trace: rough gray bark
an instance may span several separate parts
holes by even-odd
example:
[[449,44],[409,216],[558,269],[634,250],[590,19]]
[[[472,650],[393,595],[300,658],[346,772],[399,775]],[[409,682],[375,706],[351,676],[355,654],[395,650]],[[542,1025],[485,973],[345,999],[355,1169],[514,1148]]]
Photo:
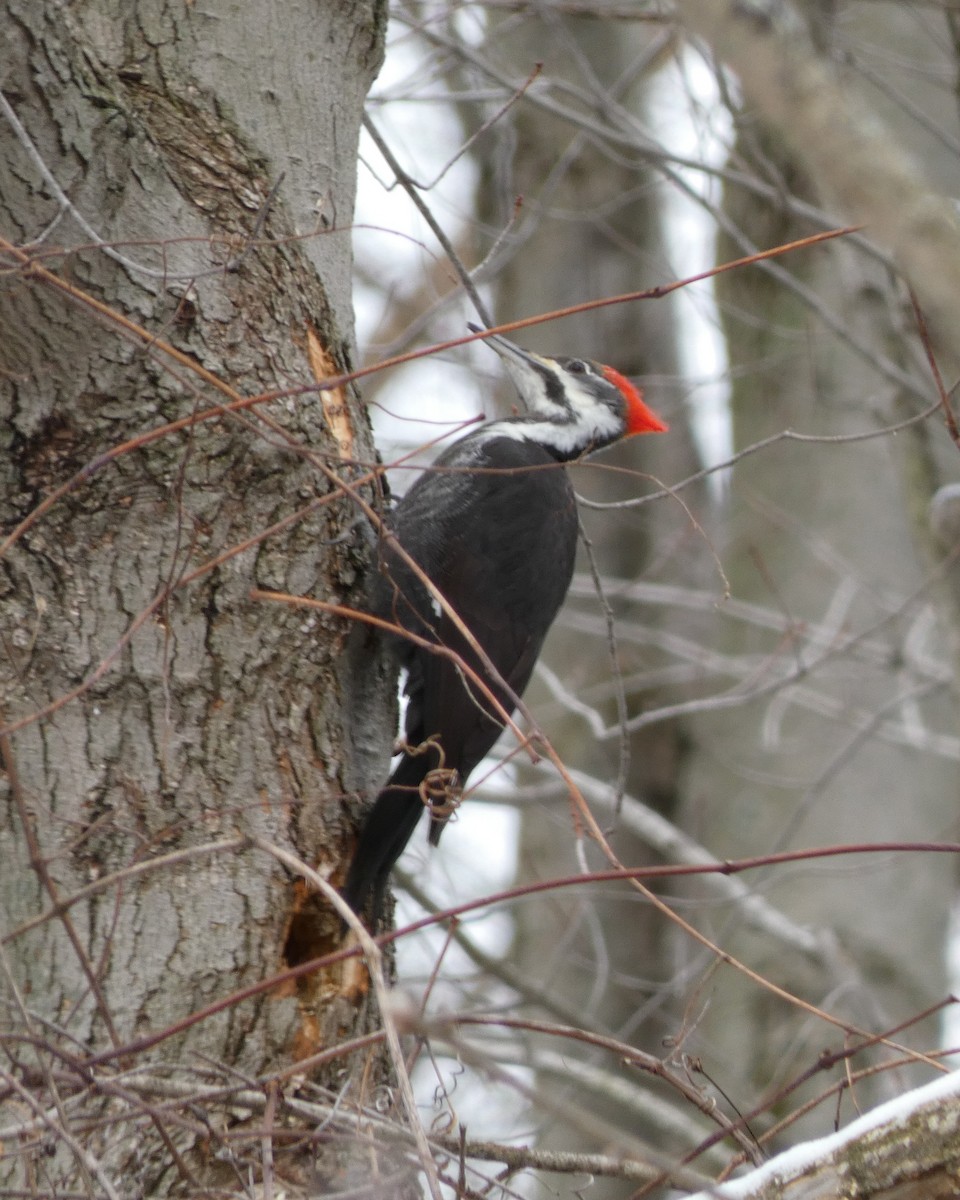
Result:
[[[315,377],[348,369],[351,359],[350,233],[359,124],[364,97],[381,60],[385,13],[374,0],[276,10],[245,3],[223,14],[195,5],[45,5],[7,0],[0,63],[5,112],[0,121],[0,235],[23,250],[7,252],[0,312],[3,530],[11,531],[0,566],[5,780],[0,815],[3,1022],[9,1067],[34,1083],[43,1110],[72,1094],[62,1064],[104,1054],[115,1065],[223,1063],[250,1076],[288,1063],[359,1027],[358,995],[338,997],[337,976],[313,976],[234,1004],[135,1055],[116,1052],[245,987],[333,948],[339,923],[246,837],[273,841],[326,873],[338,871],[361,796],[377,786],[390,736],[389,697],[363,634],[341,619],[250,601],[252,586],[356,604],[369,551],[365,524],[341,477],[372,501],[377,491],[362,465],[376,456],[357,393],[317,395]],[[93,1172],[101,1186],[158,1195],[215,1174],[193,1131],[132,1107],[82,1152],[65,1134],[1,1160],[3,1184],[69,1190]],[[236,413],[210,413],[229,398],[201,373],[206,370],[242,397],[290,390],[290,396]],[[158,856],[180,852],[182,861],[123,877]],[[195,413],[198,420],[151,439],[152,432]],[[116,315],[94,311],[81,292]]]

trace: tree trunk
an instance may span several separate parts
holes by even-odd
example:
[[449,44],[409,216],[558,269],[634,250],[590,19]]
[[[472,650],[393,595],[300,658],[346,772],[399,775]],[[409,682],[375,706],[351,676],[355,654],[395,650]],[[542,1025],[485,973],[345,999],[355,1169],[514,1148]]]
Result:
[[[37,1111],[60,1111],[47,1134],[0,1160],[2,1186],[71,1192],[92,1176],[128,1196],[246,1178],[244,1143],[227,1153],[212,1129],[124,1100],[108,1079],[119,1066],[163,1072],[189,1084],[233,1070],[245,1078],[289,1064],[364,1026],[359,995],[341,995],[338,975],[314,973],[234,1003],[230,995],[335,947],[340,923],[260,846],[275,844],[328,874],[339,869],[361,798],[378,784],[392,730],[390,689],[364,634],[343,619],[250,600],[253,586],[358,605],[370,533],[355,496],[375,504],[374,451],[365,414],[352,388],[318,394],[314,382],[350,367],[352,336],[350,227],[361,105],[381,60],[385,11],[373,0],[282,10],[244,3],[225,14],[190,4],[48,6],[10,0],[5,5],[0,193],[7,279],[0,300],[0,399],[5,446],[0,481],[5,541],[0,586],[3,638],[2,983],[7,1053],[0,1096],[20,1112],[19,1079],[34,1086]],[[277,392],[284,397],[226,413],[230,399]],[[346,1167],[329,1158],[311,1169],[342,1184]],[[189,1017],[219,1000],[222,1005],[200,1021]],[[341,1060],[315,1078],[340,1078]],[[110,1116],[94,1137],[87,1122]]]

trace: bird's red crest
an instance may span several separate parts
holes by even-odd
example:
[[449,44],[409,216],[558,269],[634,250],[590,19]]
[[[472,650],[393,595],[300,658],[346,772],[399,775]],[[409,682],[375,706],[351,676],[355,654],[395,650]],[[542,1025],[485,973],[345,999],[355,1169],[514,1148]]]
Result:
[[669,427],[662,419],[647,406],[643,399],[642,392],[624,376],[610,366],[603,366],[603,375],[611,383],[619,389],[624,398],[627,408],[627,436],[644,433],[665,432]]

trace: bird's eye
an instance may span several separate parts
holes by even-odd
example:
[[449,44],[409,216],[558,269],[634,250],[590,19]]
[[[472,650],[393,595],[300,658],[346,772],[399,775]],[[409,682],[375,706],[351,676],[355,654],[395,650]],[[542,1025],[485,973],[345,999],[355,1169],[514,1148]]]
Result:
[[567,368],[571,373],[578,374],[586,373],[588,369],[586,363],[581,360],[573,359],[568,362]]

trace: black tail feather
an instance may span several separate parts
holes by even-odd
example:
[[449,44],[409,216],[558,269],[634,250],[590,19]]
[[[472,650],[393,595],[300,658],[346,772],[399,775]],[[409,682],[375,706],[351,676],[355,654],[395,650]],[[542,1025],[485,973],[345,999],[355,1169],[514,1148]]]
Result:
[[373,897],[373,922],[377,920],[390,873],[414,831],[424,808],[418,787],[431,767],[429,754],[416,757],[404,756],[385,787],[379,794],[363,827],[342,893],[343,897],[354,911],[361,914],[369,898]]

